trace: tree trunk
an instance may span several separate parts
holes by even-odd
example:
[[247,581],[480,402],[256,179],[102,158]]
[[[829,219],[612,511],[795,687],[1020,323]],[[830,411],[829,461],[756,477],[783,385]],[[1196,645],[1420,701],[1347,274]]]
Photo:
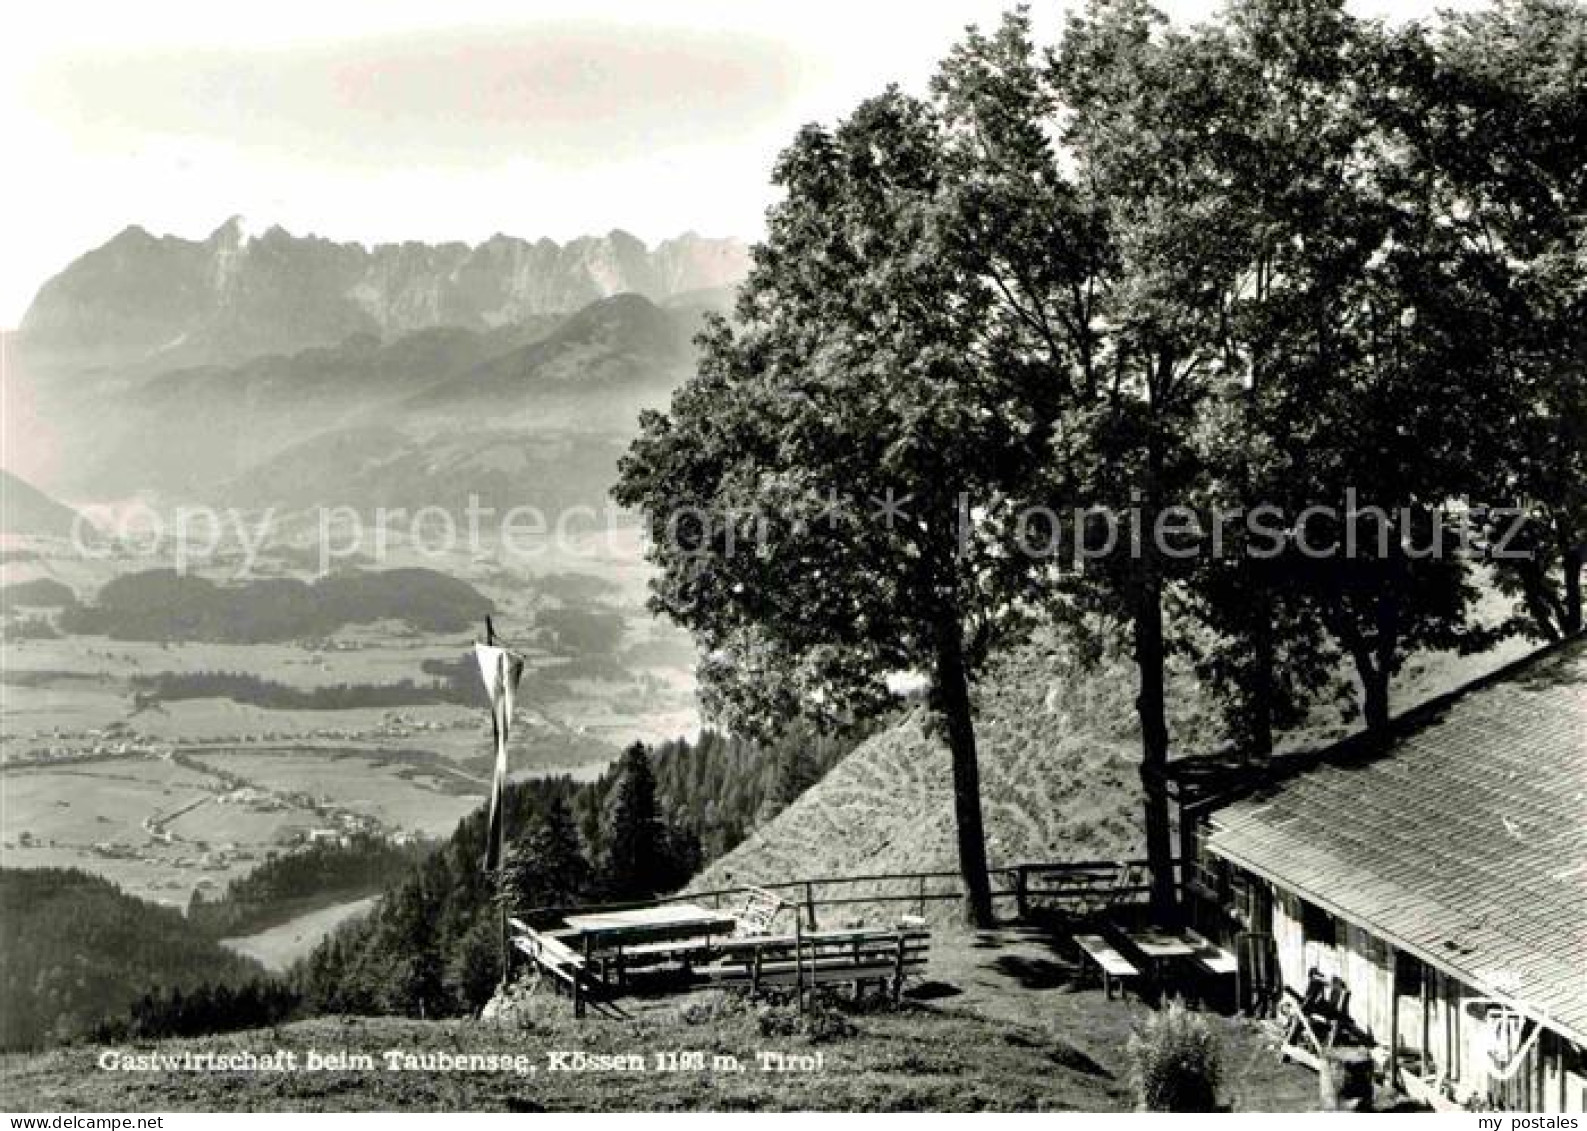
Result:
[[1363,708],[1368,731],[1380,735],[1386,733],[1391,719],[1388,675],[1369,662],[1357,665],[1363,685]]
[[1271,593],[1265,587],[1258,589],[1253,598],[1257,605],[1252,636],[1252,666],[1249,709],[1249,747],[1247,754],[1249,760],[1261,762],[1271,758],[1274,746],[1274,714],[1276,654],[1274,604]]
[[[1548,564],[1539,557],[1518,564],[1517,573],[1521,587],[1523,603],[1539,632],[1548,643],[1558,643],[1569,630],[1566,626],[1569,618],[1568,605],[1555,594],[1548,573]],[[1567,597],[1569,584],[1567,565]]]
[[978,760],[960,624],[950,617],[938,625],[936,678],[939,710],[946,726],[952,766],[959,863],[966,894],[965,912],[968,923],[981,929],[994,926],[982,814]]
[[1135,655],[1139,676],[1137,709],[1142,731],[1142,757],[1139,774],[1142,782],[1148,858],[1151,875],[1151,910],[1154,921],[1163,926],[1173,925],[1177,919],[1177,896],[1173,870],[1169,804],[1166,789],[1166,773],[1169,739],[1166,723],[1165,666],[1161,596],[1155,574],[1147,579],[1135,618]]
[[1562,559],[1564,579],[1564,605],[1563,626],[1567,636],[1581,633],[1584,624],[1582,582],[1582,574],[1587,553],[1582,546],[1571,546],[1563,552]]
[[1376,661],[1379,652],[1370,647],[1351,621],[1349,609],[1341,609],[1328,617],[1332,632],[1354,663],[1362,688],[1362,707],[1367,730],[1372,733],[1384,734],[1390,722],[1389,665],[1386,659],[1381,665]]
[[[1144,529],[1153,533],[1141,546],[1139,587],[1134,614],[1134,649],[1139,678],[1137,709],[1142,732],[1141,773],[1148,862],[1151,875],[1150,909],[1154,921],[1166,927],[1177,924],[1178,904],[1172,857],[1172,843],[1166,775],[1169,741],[1166,719],[1165,667],[1166,663],[1162,606],[1162,581],[1155,537],[1161,506],[1163,474],[1158,420],[1150,421],[1147,437]],[[1161,360],[1164,375],[1171,371],[1169,358]]]

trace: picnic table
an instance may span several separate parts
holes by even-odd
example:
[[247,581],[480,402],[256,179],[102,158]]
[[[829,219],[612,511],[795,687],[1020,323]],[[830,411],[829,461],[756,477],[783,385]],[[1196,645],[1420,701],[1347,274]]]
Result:
[[1136,930],[1122,932],[1131,947],[1141,956],[1148,968],[1148,977],[1155,983],[1161,984],[1163,967],[1195,956],[1198,946],[1180,934],[1157,930]]
[[583,952],[586,959],[594,963],[603,981],[622,981],[625,965],[633,958],[653,958],[665,956],[686,956],[691,951],[708,952],[711,939],[732,936],[740,924],[734,915],[692,904],[671,904],[618,911],[570,915],[566,917],[565,942]]

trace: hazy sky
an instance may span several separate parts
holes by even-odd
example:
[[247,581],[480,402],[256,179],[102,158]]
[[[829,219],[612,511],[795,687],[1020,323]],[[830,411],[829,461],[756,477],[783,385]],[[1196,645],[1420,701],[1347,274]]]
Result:
[[[0,326],[15,326],[41,281],[130,223],[196,238],[238,213],[254,224],[361,241],[483,239],[495,232],[560,239],[622,227],[652,241],[690,229],[709,235],[759,236],[770,162],[801,122],[833,119],[892,80],[917,89],[967,22],[993,23],[1009,0],[347,0],[240,5],[190,0],[49,0],[8,11],[0,44],[0,127],[8,158],[0,220]],[[1432,11],[1432,1],[1356,0],[1359,12],[1413,16]],[[1179,0],[1162,5],[1180,20],[1204,17],[1215,0]],[[1041,32],[1056,30],[1063,7],[1051,1],[1032,5]]]

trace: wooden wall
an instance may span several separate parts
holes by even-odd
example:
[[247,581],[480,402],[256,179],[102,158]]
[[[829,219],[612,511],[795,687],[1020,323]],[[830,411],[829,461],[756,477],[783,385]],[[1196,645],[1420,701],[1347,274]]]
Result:
[[1480,1006],[1467,1004],[1479,991],[1442,972],[1417,962],[1422,976],[1410,984],[1425,983],[1425,988],[1410,989],[1403,980],[1396,1000],[1395,962],[1390,945],[1362,928],[1334,919],[1331,943],[1319,928],[1324,918],[1317,909],[1308,910],[1300,898],[1250,875],[1244,881],[1265,888],[1271,908],[1271,928],[1285,984],[1300,992],[1306,985],[1310,969],[1341,978],[1351,990],[1350,1015],[1380,1045],[1386,1045],[1395,1029],[1391,1011],[1398,1010],[1398,1044],[1403,1052],[1424,1052],[1436,1068],[1464,1090],[1487,1092],[1504,1110],[1554,1113],[1587,1111],[1587,1055],[1554,1032],[1545,1032],[1511,1082],[1489,1081],[1483,1039],[1485,1028]]

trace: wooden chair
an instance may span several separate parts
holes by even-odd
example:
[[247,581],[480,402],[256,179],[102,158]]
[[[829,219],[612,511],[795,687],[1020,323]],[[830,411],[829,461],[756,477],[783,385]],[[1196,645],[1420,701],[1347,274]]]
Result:
[[1304,994],[1286,989],[1286,996],[1280,1005],[1279,1016],[1284,1025],[1283,1045],[1280,1051],[1281,1059],[1294,1059],[1318,1070],[1342,1034],[1355,1032],[1349,1018],[1350,989],[1338,976],[1328,978],[1315,969],[1308,972],[1308,983]]
[[1140,862],[1121,862],[1112,885],[1103,898],[1103,909],[1112,912],[1137,900],[1137,889],[1150,884],[1151,879],[1148,865]]
[[748,887],[746,891],[745,903],[733,914],[739,925],[734,933],[734,938],[748,938],[767,935],[777,914],[785,905],[782,899],[769,891],[756,887]]

